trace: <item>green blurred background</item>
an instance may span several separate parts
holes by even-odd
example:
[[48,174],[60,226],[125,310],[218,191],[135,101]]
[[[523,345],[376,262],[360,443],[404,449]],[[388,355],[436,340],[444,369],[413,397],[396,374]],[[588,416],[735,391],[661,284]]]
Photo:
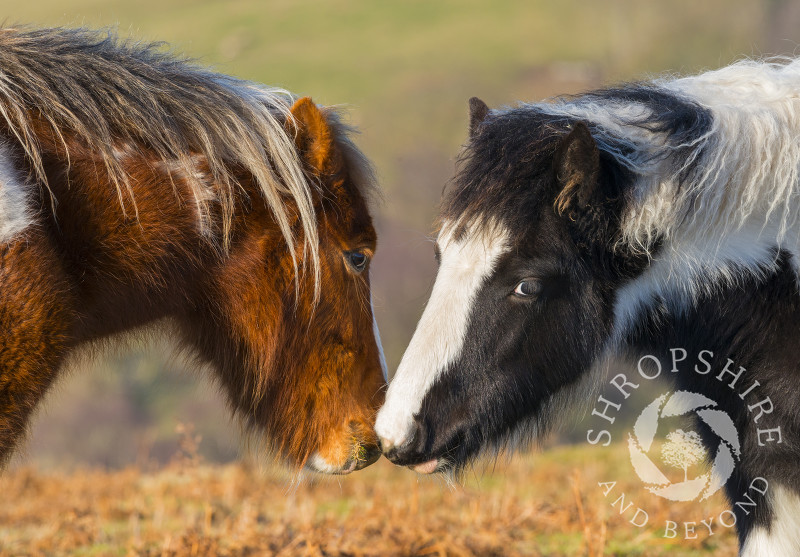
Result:
[[[794,53],[800,38],[800,2],[787,0],[643,0],[545,1],[407,0],[403,2],[279,0],[0,0],[0,15],[7,24],[113,27],[121,36],[168,42],[174,50],[223,72],[313,96],[316,103],[345,105],[362,133],[357,142],[375,163],[385,194],[385,202],[375,210],[380,242],[373,269],[375,303],[390,371],[396,367],[425,302],[436,270],[429,239],[440,193],[453,172],[455,156],[465,138],[468,97],[479,95],[491,106],[500,106],[668,72],[687,73],[720,66],[742,57]],[[239,455],[239,428],[229,418],[219,396],[192,367],[170,356],[168,340],[156,337],[152,341],[129,345],[99,359],[76,363],[47,399],[23,453],[15,460],[44,467],[149,465],[167,462],[178,450],[180,424],[191,424],[201,437],[200,452],[209,461],[228,461]]]

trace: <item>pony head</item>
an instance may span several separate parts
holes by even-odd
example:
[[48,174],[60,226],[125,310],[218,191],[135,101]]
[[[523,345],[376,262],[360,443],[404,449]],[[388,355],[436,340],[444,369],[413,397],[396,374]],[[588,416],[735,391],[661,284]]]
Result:
[[574,399],[611,335],[615,287],[645,267],[647,257],[621,256],[613,249],[622,199],[619,188],[623,171],[600,151],[586,124],[580,121],[552,117],[527,108],[491,113],[483,102],[473,98],[469,142],[454,183],[444,198],[436,250],[439,269],[429,302],[392,381],[376,424],[384,452],[391,461],[427,473],[461,467],[484,450],[500,450],[506,443],[535,438],[570,398]]
[[[186,319],[187,336],[217,370],[233,410],[258,434],[263,433],[269,448],[290,461],[314,471],[339,474],[361,469],[381,456],[373,429],[375,415],[383,399],[385,368],[371,302],[369,268],[376,246],[376,235],[368,209],[371,172],[368,162],[347,137],[346,130],[333,111],[317,107],[309,98],[301,98],[292,105],[286,124],[287,133],[293,138],[309,183],[316,227],[316,250],[300,240],[288,251],[283,232],[263,205],[255,203],[243,209],[233,224],[230,252],[214,274],[207,295],[207,319]],[[303,210],[286,198],[288,221],[294,238],[303,238]],[[246,176],[239,181],[249,188]],[[253,200],[260,194],[248,191]]]
[[[0,128],[0,242],[5,268],[23,285],[15,293],[6,282],[2,304],[3,344],[0,348],[0,375],[15,383],[0,390],[0,462],[24,433],[28,417],[57,374],[68,351],[156,323],[176,323],[183,345],[213,369],[234,411],[256,437],[293,464],[324,472],[345,473],[371,464],[379,455],[373,424],[386,379],[371,303],[369,265],[377,243],[367,201],[375,183],[370,164],[354,144],[334,111],[317,107],[309,98],[296,99],[291,93],[208,71],[165,52],[161,46],[118,40],[111,34],[79,29],[0,29]],[[27,290],[29,246],[49,255],[38,259],[39,297]],[[63,311],[57,313],[51,300],[58,299]]]

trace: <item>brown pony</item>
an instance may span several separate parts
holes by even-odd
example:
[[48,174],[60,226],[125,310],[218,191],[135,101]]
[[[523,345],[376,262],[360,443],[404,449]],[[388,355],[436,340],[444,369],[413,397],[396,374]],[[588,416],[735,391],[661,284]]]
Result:
[[318,108],[311,100],[204,70],[164,52],[160,45],[140,45],[84,30],[0,28],[0,421],[0,463],[6,461],[25,432],[30,416],[71,353],[134,329],[157,324],[213,371],[234,413],[276,453],[292,464],[327,473],[347,473],[367,466],[379,457],[373,425],[386,377],[372,311],[368,267],[377,241],[367,206],[374,183],[370,165],[348,138],[348,131],[331,109]]

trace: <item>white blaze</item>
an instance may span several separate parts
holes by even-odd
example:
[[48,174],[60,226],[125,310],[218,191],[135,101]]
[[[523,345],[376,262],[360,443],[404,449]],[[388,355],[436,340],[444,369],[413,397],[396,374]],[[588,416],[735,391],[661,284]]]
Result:
[[485,227],[470,226],[462,239],[452,238],[453,227],[445,223],[438,239],[441,252],[441,262],[431,296],[414,334],[388,389],[385,403],[377,416],[376,431],[385,449],[403,444],[412,426],[413,417],[420,409],[423,398],[439,376],[459,355],[463,347],[471,310],[478,291],[493,270],[497,260],[508,248],[508,232],[498,224]]

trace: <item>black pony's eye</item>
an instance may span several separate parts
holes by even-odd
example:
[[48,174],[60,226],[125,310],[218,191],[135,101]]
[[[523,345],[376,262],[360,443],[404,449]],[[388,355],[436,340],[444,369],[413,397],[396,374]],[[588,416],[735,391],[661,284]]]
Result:
[[534,297],[540,294],[542,287],[541,283],[537,280],[527,279],[518,283],[514,289],[513,294],[518,297],[525,298],[529,298]]
[[365,268],[369,259],[369,258],[365,253],[358,251],[354,251],[350,252],[346,252],[346,257],[349,264],[353,270],[359,273],[363,271]]

